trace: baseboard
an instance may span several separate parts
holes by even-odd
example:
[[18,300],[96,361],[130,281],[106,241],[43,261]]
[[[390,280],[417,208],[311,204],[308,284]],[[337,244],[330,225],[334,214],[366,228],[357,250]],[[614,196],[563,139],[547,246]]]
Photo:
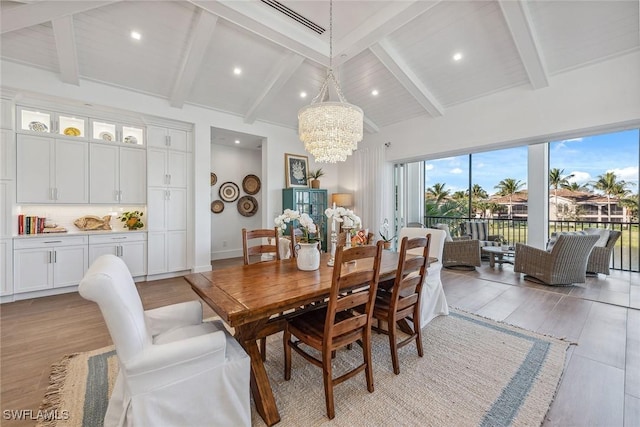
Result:
[[213,261],[217,260],[233,258],[242,257],[243,255],[242,250],[240,249],[231,249],[233,250],[221,251],[211,252],[210,259]]

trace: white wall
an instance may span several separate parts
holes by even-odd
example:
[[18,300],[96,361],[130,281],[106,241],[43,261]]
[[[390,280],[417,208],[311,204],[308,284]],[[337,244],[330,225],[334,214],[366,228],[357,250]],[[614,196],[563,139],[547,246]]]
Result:
[[[262,228],[262,212],[264,208],[262,201],[262,195],[265,188],[261,187],[260,191],[253,196],[258,202],[258,210],[255,215],[248,217],[241,215],[237,208],[237,202],[224,202],[224,210],[217,214],[210,212],[211,220],[211,260],[242,256],[242,245],[241,232],[242,228],[253,229]],[[220,200],[219,191],[222,184],[229,181],[235,183],[240,191],[239,199],[246,195],[242,187],[242,183],[245,176],[251,174],[258,176],[262,182],[262,155],[261,150],[242,149],[218,144],[212,144],[211,151],[211,171],[217,175],[217,184],[210,187],[210,201]]]

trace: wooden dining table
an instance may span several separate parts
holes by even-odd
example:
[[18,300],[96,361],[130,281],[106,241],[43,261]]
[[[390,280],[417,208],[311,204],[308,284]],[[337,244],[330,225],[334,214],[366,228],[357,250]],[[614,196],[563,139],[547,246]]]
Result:
[[[227,324],[235,329],[235,337],[251,358],[251,390],[257,410],[267,425],[271,426],[279,422],[280,418],[271,387],[256,340],[283,331],[288,314],[280,314],[297,310],[323,300],[329,296],[332,279],[333,267],[327,266],[329,254],[322,254],[319,270],[310,271],[298,270],[295,259],[266,261],[248,265],[236,266],[214,271],[191,274],[184,276],[193,289]],[[398,253],[384,250],[381,262],[380,282],[395,278],[398,259]],[[372,269],[372,261],[364,260],[342,266],[350,270]]]

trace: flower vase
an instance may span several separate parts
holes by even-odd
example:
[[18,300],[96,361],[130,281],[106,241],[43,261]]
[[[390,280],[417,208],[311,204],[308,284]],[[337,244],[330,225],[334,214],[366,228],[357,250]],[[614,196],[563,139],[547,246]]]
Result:
[[387,250],[391,248],[391,241],[384,241],[383,245],[383,249],[386,249]]
[[318,241],[313,243],[298,243],[296,250],[296,260],[298,269],[305,271],[309,271],[318,270],[320,263],[320,253],[318,249]]

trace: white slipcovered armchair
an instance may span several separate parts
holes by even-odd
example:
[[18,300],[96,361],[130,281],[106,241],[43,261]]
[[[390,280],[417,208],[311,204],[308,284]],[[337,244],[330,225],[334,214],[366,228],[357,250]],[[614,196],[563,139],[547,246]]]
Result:
[[421,322],[422,328],[434,318],[440,315],[449,315],[448,306],[442,284],[440,275],[443,265],[442,261],[444,244],[446,233],[442,230],[427,228],[421,228],[403,227],[400,231],[398,240],[400,241],[406,236],[410,238],[421,237],[431,234],[431,238],[429,256],[437,258],[437,262],[432,262],[427,271],[427,275],[422,288],[421,303]]
[[250,400],[250,359],[234,338],[229,335],[220,321],[202,323],[202,303],[192,301],[144,311],[135,285],[127,267],[121,259],[112,255],[103,255],[92,264],[79,286],[81,297],[98,303],[116,348],[120,369],[104,420],[104,426],[189,426],[220,425],[247,426],[251,425]]

